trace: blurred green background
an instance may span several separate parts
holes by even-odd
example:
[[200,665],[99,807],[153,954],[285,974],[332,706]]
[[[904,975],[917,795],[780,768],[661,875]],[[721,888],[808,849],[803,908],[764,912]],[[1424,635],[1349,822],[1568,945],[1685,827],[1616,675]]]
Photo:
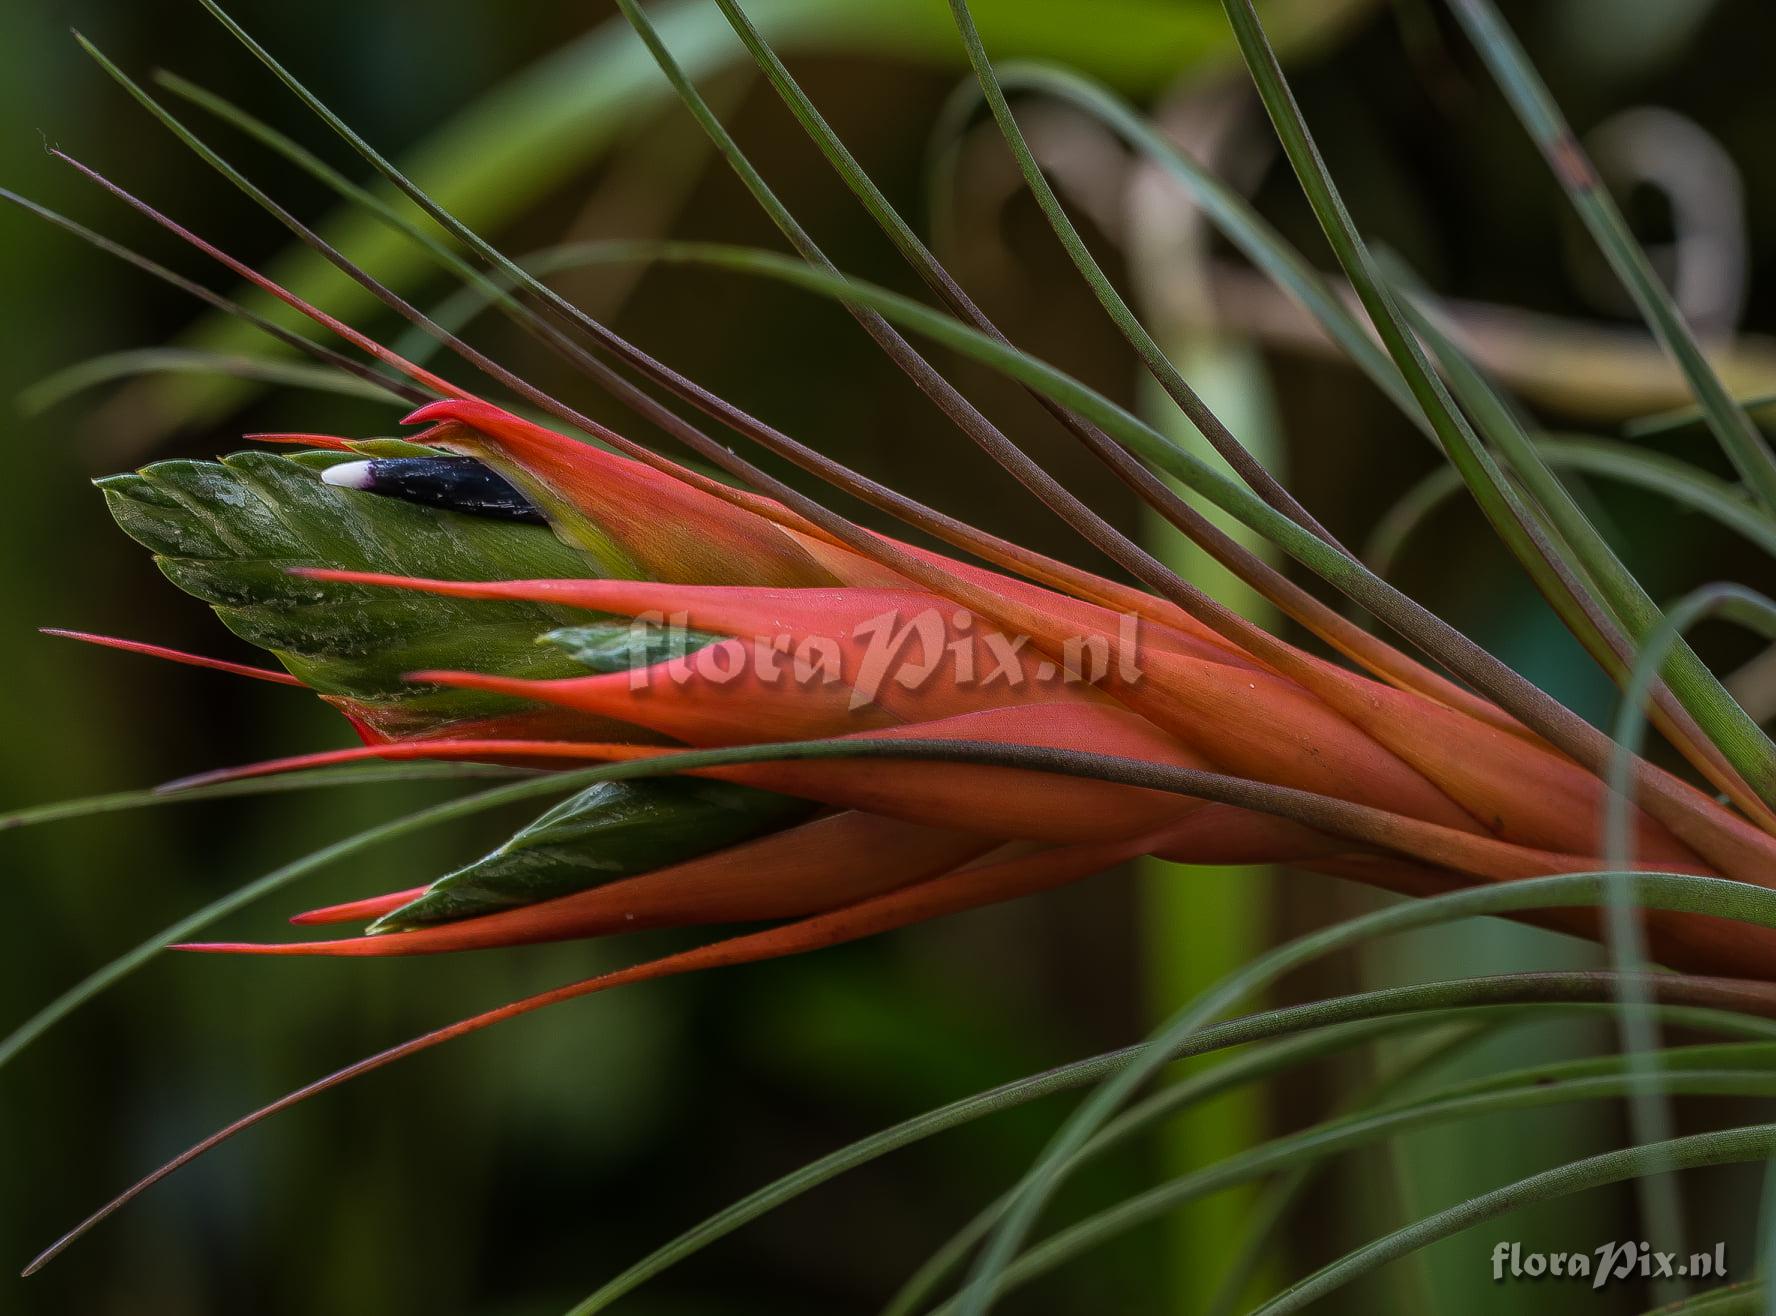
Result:
[[[843,1142],[970,1091],[1139,1037],[1216,963],[1371,902],[1325,878],[1179,871],[1107,876],[1055,895],[811,958],[643,987],[550,1011],[394,1067],[279,1118],[173,1178],[33,1280],[0,1279],[0,1310],[39,1313],[556,1313],[685,1225]],[[11,399],[56,369],[94,354],[179,340],[197,318],[189,301],[10,208],[0,212],[7,504],[0,518],[0,808],[149,784],[210,766],[346,742],[346,728],[304,695],[74,647],[35,634],[39,624],[102,630],[234,657],[250,656],[113,528],[87,479],[157,457],[224,453],[251,429],[389,432],[387,410],[313,393],[204,390],[182,380],[129,384],[30,414]],[[373,141],[426,167],[512,253],[572,238],[670,235],[771,244],[775,235],[717,163],[608,6],[239,0],[235,14]],[[1603,432],[1679,398],[1516,126],[1435,3],[1281,0],[1267,9],[1289,49],[1298,92],[1359,221],[1451,298],[1477,352],[1555,429]],[[458,1016],[678,943],[652,935],[624,942],[380,963],[159,958],[0,1070],[0,1262],[13,1267],[107,1195],[217,1124],[341,1064]],[[1759,0],[1528,0],[1503,6],[1739,384],[1776,379],[1776,156],[1768,150],[1776,12]],[[1030,105],[1025,123],[1104,258],[1207,393],[1268,447],[1303,502],[1352,544],[1435,462],[1420,438],[1099,130],[1051,107]],[[1131,404],[1149,405],[1129,356],[1059,253],[991,128],[964,137],[952,169],[926,174],[933,122],[964,70],[939,0],[775,3],[752,7],[852,148],[966,283],[1023,345]],[[804,440],[977,524],[1090,566],[1102,565],[957,437],[835,308],[776,287],[681,270],[568,276],[561,285],[647,348]],[[343,164],[349,159],[196,4],[13,0],[0,17],[0,180],[206,279],[211,272],[43,155],[46,138],[107,171],[247,260],[272,260],[286,235],[132,106],[66,35],[72,23],[133,72],[163,66],[224,92]],[[394,785],[125,814],[0,834],[0,1032],[102,963],[223,890],[447,789]],[[789,1206],[625,1300],[637,1315],[868,1311],[1033,1156],[1064,1107],[1051,1100],[883,1160]],[[1074,61],[1135,97],[1327,265],[1210,2],[979,4],[990,50]],[[1413,1139],[1394,1157],[1357,1158],[1316,1188],[1274,1249],[1273,1286],[1400,1220],[1620,1135],[1612,1108]],[[1412,545],[1400,582],[1591,717],[1608,713],[1611,693],[1515,574],[1471,508],[1451,504]],[[909,278],[746,62],[711,4],[657,10],[773,183],[843,268],[910,290]],[[1640,1293],[1493,1286],[1484,1259],[1498,1236],[1587,1249],[1635,1230],[1628,1196],[1592,1195],[1571,1209],[1455,1240],[1345,1296],[1347,1311],[1636,1311]],[[1220,1206],[1136,1235],[1005,1305],[1027,1313],[1189,1313],[1212,1286],[1235,1212]],[[1067,1193],[1067,1212],[1107,1202],[1246,1137],[1318,1117],[1364,1071],[1356,1064],[1300,1076],[1108,1161]],[[1583,488],[1659,596],[1723,570],[1767,588],[1768,567],[1716,527],[1601,481]],[[1502,926],[1418,939],[1286,984],[1287,1000],[1428,975],[1590,962],[1586,948]],[[439,830],[333,868],[229,921],[230,934],[277,938],[292,910],[423,882],[523,821],[516,814]],[[1081,495],[1164,550],[1125,491],[1004,381],[954,362],[957,382]],[[1746,1259],[1755,1182],[1724,1174],[1695,1183],[1695,1230]],[[577,405],[634,429],[606,402],[491,324],[480,340]],[[218,139],[300,215],[332,209],[316,184],[221,132]],[[1473,1067],[1605,1043],[1595,1028],[1518,1034]],[[429,302],[446,294],[372,244],[353,248]],[[1724,668],[1754,655],[1726,634],[1703,637]],[[1660,442],[1706,463],[1705,438],[1682,430]],[[450,136],[463,115],[494,129]]]

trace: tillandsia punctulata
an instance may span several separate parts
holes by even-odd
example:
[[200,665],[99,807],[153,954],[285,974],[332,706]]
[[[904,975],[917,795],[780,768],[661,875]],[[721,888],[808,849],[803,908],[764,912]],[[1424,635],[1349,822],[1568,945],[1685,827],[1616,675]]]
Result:
[[[1123,781],[1085,780],[1003,763],[867,756],[699,767],[683,776],[597,784],[556,806],[492,853],[430,885],[302,914],[300,923],[368,920],[364,936],[277,944],[210,943],[198,948],[275,954],[400,955],[599,935],[649,927],[813,918],[848,909],[885,926],[1075,880],[1145,852],[1186,863],[1288,862],[1406,892],[1605,866],[1597,851],[1604,783],[1495,709],[1431,677],[1390,684],[1281,645],[1259,656],[1164,601],[1054,563],[1031,563],[1042,584],[895,544],[958,586],[963,605],[842,544],[780,505],[662,462],[648,467],[470,398],[422,407],[412,440],[332,441],[288,456],[242,454],[221,464],[167,463],[100,483],[125,529],[158,553],[166,573],[342,710],[367,744],[206,775],[202,781],[366,758],[463,758],[550,767],[670,756],[679,750],[846,738],[1066,751],[1284,790],[1285,811]],[[1766,881],[1776,842],[1706,795],[1670,778],[1689,815],[1678,827],[1638,814],[1635,852],[1645,866]],[[1701,915],[1650,915],[1653,946],[1673,964],[1761,975],[1770,963],[1766,933]],[[1549,919],[1584,933],[1594,916],[1576,910]]]
[[[1776,888],[1776,752],[1692,653],[1679,649],[1647,716],[1724,801],[1620,747],[1366,569],[1214,418],[1092,264],[1001,101],[988,95],[1051,222],[1155,378],[1239,478],[1214,472],[1098,393],[1012,346],[866,179],[729,0],[718,6],[948,313],[840,275],[742,156],[634,3],[618,6],[800,258],[668,241],[653,256],[779,276],[837,300],[957,429],[1140,586],[1112,581],[1029,551],[898,494],[766,425],[646,353],[496,250],[355,134],[216,5],[202,1],[252,52],[450,238],[444,245],[265,125],[226,115],[387,222],[608,397],[733,480],[678,464],[571,408],[421,311],[258,188],[89,43],[81,43],[139,103],[354,284],[467,363],[525,415],[501,408],[308,301],[55,147],[51,156],[330,337],[320,343],[8,191],[0,195],[258,328],[369,395],[412,403],[409,438],[258,435],[292,450],[156,464],[99,482],[121,527],[155,554],[168,577],[282,666],[267,670],[93,636],[81,637],[311,689],[347,719],[362,745],[210,773],[184,786],[363,760],[452,760],[520,767],[565,797],[492,851],[422,886],[297,914],[302,925],[362,924],[356,935],[270,944],[207,943],[186,949],[269,955],[382,956],[474,950],[666,926],[718,928],[683,949],[484,1011],[339,1070],[226,1127],[135,1185],[40,1255],[33,1269],[158,1179],[266,1115],[385,1063],[520,1014],[625,984],[807,951],[1054,888],[1150,853],[1185,864],[1285,863],[1411,895],[1614,867],[1601,842],[1614,755],[1634,788],[1626,828],[1637,866]],[[899,331],[922,334],[1009,374],[1144,501],[1344,662],[1300,648],[1216,603],[1088,508],[946,380]],[[1379,377],[1430,429],[1502,526],[1513,492],[1415,350],[1330,185],[1309,195],[1387,349]],[[1713,974],[1776,978],[1776,930],[1703,912],[1724,908],[1692,892],[1642,915],[1652,952],[1671,966]],[[1222,533],[1159,474],[1164,471],[1233,513],[1468,683],[1459,684],[1358,626]],[[1537,526],[1505,535],[1568,623],[1617,676],[1659,615],[1626,593],[1613,611],[1649,621],[1629,636],[1542,552]],[[698,427],[704,419],[957,550],[954,557],[861,528]],[[1376,349],[1329,288],[1309,300],[1340,342]],[[1598,910],[1538,908],[1519,917],[1599,936]],[[1248,64],[1268,75],[1256,14],[1228,4]],[[1278,243],[1240,244],[1255,260],[1282,251],[1293,296],[1318,284]],[[985,90],[993,81],[961,0],[951,1]],[[1293,164],[1322,167],[1304,130],[1283,134]],[[1274,116],[1287,98],[1281,79],[1259,77]],[[1776,489],[1776,458],[1746,467]]]

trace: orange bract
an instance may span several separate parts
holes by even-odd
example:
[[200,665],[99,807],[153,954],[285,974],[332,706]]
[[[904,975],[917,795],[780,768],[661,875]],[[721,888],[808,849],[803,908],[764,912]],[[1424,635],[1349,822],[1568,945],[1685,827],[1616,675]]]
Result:
[[[416,672],[414,681],[520,697],[541,708],[437,737],[381,737],[364,748],[255,766],[255,772],[361,757],[481,758],[546,765],[658,757],[673,750],[602,730],[637,727],[680,746],[707,748],[821,739],[937,741],[1079,752],[1283,789],[1294,815],[1167,790],[980,763],[858,757],[701,767],[695,774],[805,798],[836,812],[744,844],[560,898],[424,929],[308,945],[204,947],[281,953],[404,954],[604,934],[632,927],[797,918],[957,870],[1006,845],[1117,855],[1150,851],[1183,863],[1293,862],[1403,890],[1597,868],[1604,783],[1491,706],[1399,660],[1412,681],[1389,685],[1272,641],[1262,657],[1164,602],[1057,564],[1037,564],[1044,585],[913,550],[993,615],[971,609],[823,536],[768,500],[586,446],[479,401],[445,401],[415,412],[430,444],[482,458],[538,500],[561,536],[633,564],[637,578],[451,581],[315,570],[315,579],[469,598],[519,600],[685,627],[726,638],[637,669],[542,681],[478,671]],[[1687,805],[1682,833],[1636,811],[1637,856],[1645,866],[1771,882],[1776,842],[1700,792],[1668,780]],[[1711,920],[1653,915],[1659,945],[1688,965],[1750,971],[1773,946],[1769,935]],[[387,912],[412,892],[318,910],[302,921],[330,922]]]

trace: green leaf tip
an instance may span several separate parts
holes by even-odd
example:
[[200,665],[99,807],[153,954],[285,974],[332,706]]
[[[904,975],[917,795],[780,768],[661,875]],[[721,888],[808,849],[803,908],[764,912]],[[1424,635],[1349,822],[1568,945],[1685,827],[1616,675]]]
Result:
[[437,880],[423,895],[374,922],[369,933],[391,932],[482,914],[562,896],[620,878],[641,874],[723,849],[804,819],[817,807],[799,799],[720,781],[682,778],[600,782],[552,808],[485,857]]
[[[233,632],[273,655],[319,693],[366,703],[371,714],[399,715],[406,731],[512,711],[521,705],[505,696],[413,686],[402,675],[416,669],[462,668],[536,680],[583,674],[583,668],[557,648],[535,644],[536,635],[586,618],[574,610],[510,601],[452,600],[400,590],[334,585],[291,576],[288,568],[306,566],[463,579],[582,578],[598,574],[592,562],[542,527],[495,521],[334,488],[321,482],[320,472],[350,455],[305,450],[290,454],[243,452],[215,461],[172,460],[96,481],[120,529],[152,552],[166,577],[210,606]],[[398,440],[373,440],[365,449],[379,452]]]

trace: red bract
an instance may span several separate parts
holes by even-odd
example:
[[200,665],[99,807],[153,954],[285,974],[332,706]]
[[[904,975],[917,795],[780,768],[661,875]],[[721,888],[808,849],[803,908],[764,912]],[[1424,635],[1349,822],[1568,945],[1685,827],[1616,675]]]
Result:
[[[1603,782],[1492,707],[1399,659],[1385,684],[1268,639],[1259,654],[1153,597],[1036,559],[1041,585],[916,550],[953,596],[844,546],[779,505],[657,462],[647,465],[579,443],[480,401],[448,401],[415,412],[427,445],[483,459],[536,499],[559,534],[610,563],[629,564],[628,578],[449,581],[319,569],[313,579],[469,599],[518,600],[681,625],[725,639],[632,671],[539,681],[474,670],[414,673],[425,684],[522,697],[541,708],[511,719],[233,770],[221,777],[362,758],[471,758],[547,765],[666,758],[680,750],[586,730],[627,725],[694,749],[826,740],[856,746],[855,756],[704,765],[690,772],[804,798],[836,812],[743,845],[558,899],[424,929],[307,945],[202,947],[267,953],[400,954],[599,935],[638,927],[807,917],[926,883],[992,868],[997,899],[1021,893],[1010,875],[1028,871],[1030,890],[1145,852],[1188,863],[1289,861],[1407,892],[1598,867]],[[1635,812],[1637,858],[1648,866],[1771,884],[1776,841],[1676,777],[1656,775],[1669,823]],[[1649,915],[1654,944],[1673,962],[1716,971],[1764,973],[1776,941],[1760,930],[1696,916]],[[312,923],[387,912],[410,892],[305,915]],[[946,743],[942,755],[879,757],[895,741]],[[1092,779],[1055,769],[1069,754],[1115,779]],[[1587,916],[1558,920],[1587,931]]]

